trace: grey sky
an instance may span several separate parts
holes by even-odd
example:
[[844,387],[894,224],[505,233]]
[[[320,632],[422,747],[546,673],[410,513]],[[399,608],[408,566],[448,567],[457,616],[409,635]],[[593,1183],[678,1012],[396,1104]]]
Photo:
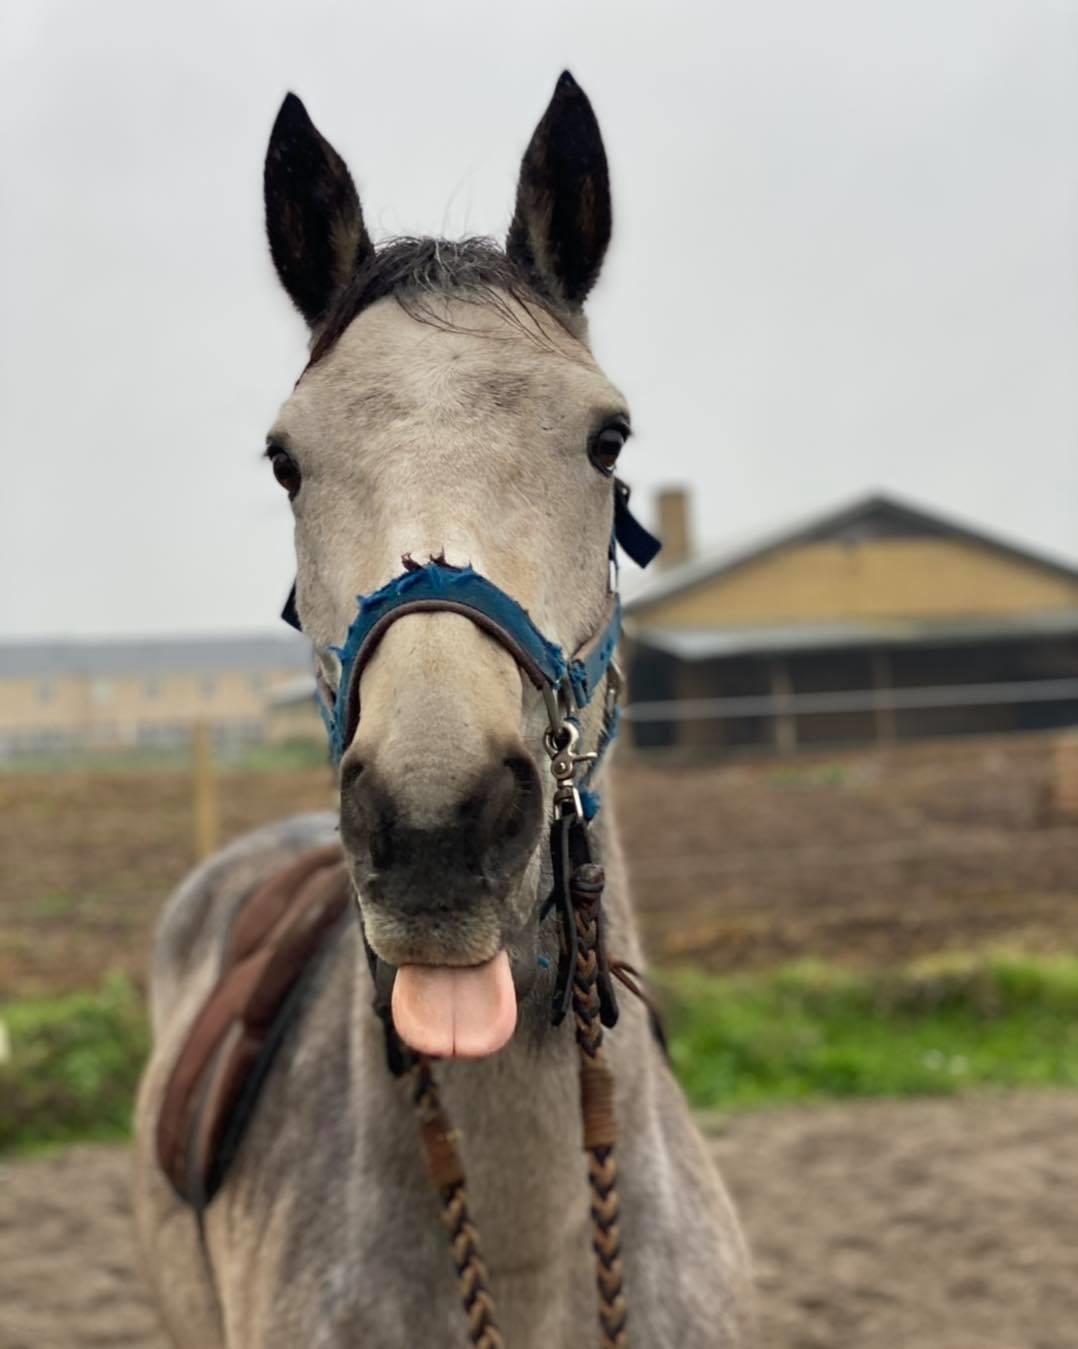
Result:
[[0,633],[30,635],[271,627],[290,578],[291,544],[288,506],[259,457],[265,430],[304,362],[304,329],[275,283],[261,232],[260,174],[266,136],[283,92],[293,87],[351,166],[375,232],[504,232],[520,154],[565,64],[591,95],[604,130],[615,187],[615,245],[591,308],[595,351],[630,398],[638,431],[624,465],[641,498],[670,480],[693,484],[698,538],[705,546],[881,486],[1078,561],[1078,0],[767,0],[661,4],[454,0],[454,4],[136,2],[5,0],[1,16],[3,492],[0,496]]

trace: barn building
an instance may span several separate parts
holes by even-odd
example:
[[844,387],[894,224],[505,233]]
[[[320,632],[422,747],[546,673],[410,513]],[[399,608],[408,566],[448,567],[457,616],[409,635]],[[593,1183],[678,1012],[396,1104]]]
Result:
[[630,740],[641,748],[779,751],[953,735],[1056,728],[1078,724],[1078,568],[885,495],[872,495],[795,526],[704,558],[691,556],[685,494],[668,491],[660,499],[660,532],[666,542],[666,566],[628,601],[625,649],[632,711]]
[[167,748],[188,743],[194,724],[206,724],[220,743],[241,743],[262,740],[266,732],[266,705],[275,690],[311,669],[309,643],[294,633],[281,634],[98,640],[0,641],[0,759],[76,749]]

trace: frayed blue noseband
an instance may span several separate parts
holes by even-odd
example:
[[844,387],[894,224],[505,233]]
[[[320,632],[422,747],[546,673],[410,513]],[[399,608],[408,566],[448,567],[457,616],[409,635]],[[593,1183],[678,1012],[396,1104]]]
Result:
[[[611,591],[602,619],[593,635],[568,659],[558,644],[548,641],[519,602],[470,567],[456,568],[439,559],[424,565],[406,564],[406,570],[377,591],[357,598],[358,610],[342,646],[332,648],[342,666],[336,698],[320,688],[319,706],[328,734],[333,762],[338,764],[359,723],[359,676],[390,624],[409,613],[448,611],[466,616],[506,648],[545,699],[554,736],[565,721],[577,728],[577,714],[588,705],[609,673],[602,730],[589,767],[578,788],[577,808],[589,821],[599,809],[599,797],[588,787],[604,754],[617,733],[619,716],[617,697],[621,684],[613,664],[623,616],[616,589]],[[635,519],[628,506],[629,490],[620,480],[615,480],[615,516],[609,556],[616,577],[618,544],[641,566],[646,566],[659,551],[659,542]],[[281,616],[286,622],[301,631],[293,587]]]
[[545,638],[520,603],[470,567],[455,568],[439,560],[413,567],[370,595],[358,597],[358,611],[342,646],[332,648],[341,662],[340,691],[332,707],[320,701],[334,762],[338,762],[354,734],[359,714],[358,697],[359,677],[387,628],[404,615],[420,612],[455,612],[472,620],[505,647],[548,701],[558,699],[568,716],[588,705],[610,668],[621,629],[621,606],[617,595],[612,593],[597,633],[568,660],[559,645]]

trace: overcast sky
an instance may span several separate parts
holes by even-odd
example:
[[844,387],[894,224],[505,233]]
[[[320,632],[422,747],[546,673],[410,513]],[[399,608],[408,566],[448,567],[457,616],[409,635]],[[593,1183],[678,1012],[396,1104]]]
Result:
[[595,352],[629,397],[638,433],[623,463],[642,503],[662,483],[691,484],[698,542],[710,546],[882,487],[1078,562],[1078,0],[703,0],[699,3],[465,0],[424,4],[106,0],[5,0],[0,11],[2,431],[0,635],[92,634],[272,628],[292,570],[289,509],[260,457],[265,431],[305,360],[305,330],[275,282],[262,234],[260,179],[266,138],[282,94],[292,87],[352,167],[373,232],[504,233],[521,153],[564,65],[589,92],[604,131],[615,190],[614,246],[590,308]]

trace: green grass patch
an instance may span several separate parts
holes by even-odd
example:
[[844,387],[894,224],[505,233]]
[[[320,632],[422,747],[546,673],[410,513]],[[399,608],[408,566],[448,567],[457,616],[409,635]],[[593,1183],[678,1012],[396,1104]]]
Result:
[[96,992],[72,994],[61,997],[0,1004],[0,1150],[25,1149],[60,1142],[121,1137],[128,1133],[135,1087],[149,1047],[148,1029],[141,997],[127,979],[113,975]]
[[278,743],[245,747],[231,756],[220,755],[221,765],[231,771],[258,772],[279,772],[293,770],[310,770],[325,769],[329,778],[329,754],[324,740],[293,740]]
[[25,910],[35,918],[49,919],[54,918],[69,918],[86,909],[92,909],[98,900],[96,895],[77,895],[62,893],[52,893],[24,900]]
[[715,978],[687,971],[662,978],[659,984],[668,1010],[673,1065],[695,1107],[739,1109],[825,1098],[938,1095],[975,1087],[1078,1086],[1078,960],[1000,959],[971,961],[937,961],[890,974],[859,975],[820,965],[793,966],[769,975]]
[[[1034,1086],[1078,1087],[1078,959],[1043,960],[1004,958],[993,960],[938,960],[886,975],[851,974],[825,965],[800,965],[767,974],[717,978],[690,971],[662,975],[657,983],[667,1011],[674,1065],[694,1107],[732,1110],[831,1098],[936,1095],[976,1088]],[[113,976],[95,992],[0,1005],[0,1151],[25,1150],[77,1140],[125,1137],[129,1130],[134,1093],[150,1042],[142,999],[127,979]]]

